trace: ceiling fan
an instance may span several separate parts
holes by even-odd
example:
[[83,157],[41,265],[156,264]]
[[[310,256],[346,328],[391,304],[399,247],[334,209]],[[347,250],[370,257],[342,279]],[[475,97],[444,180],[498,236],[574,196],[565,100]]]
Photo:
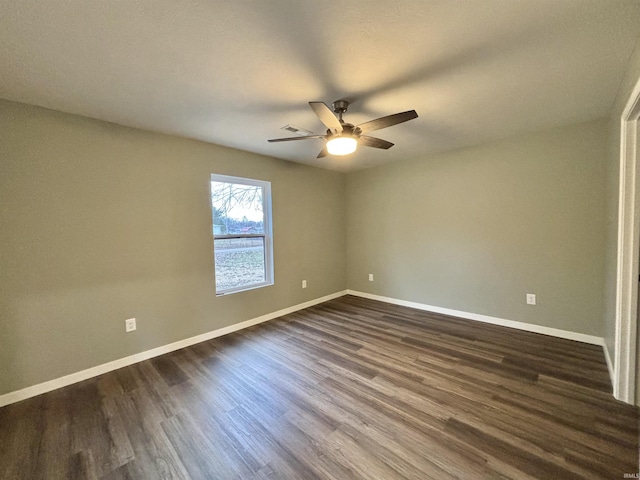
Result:
[[326,135],[309,135],[267,140],[271,142],[280,142],[322,138],[327,141],[325,146],[316,157],[320,158],[329,155],[347,155],[353,153],[359,145],[382,149],[390,149],[394,144],[385,140],[369,136],[364,134],[377,130],[385,128],[417,118],[418,114],[413,110],[387,116],[366,122],[356,126],[345,122],[342,117],[347,110],[349,102],[345,100],[338,100],[332,103],[333,111],[323,102],[308,102],[311,108],[327,128]]

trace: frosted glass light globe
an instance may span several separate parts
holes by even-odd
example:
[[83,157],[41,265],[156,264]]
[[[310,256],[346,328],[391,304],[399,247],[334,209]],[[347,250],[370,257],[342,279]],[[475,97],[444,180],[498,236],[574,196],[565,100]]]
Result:
[[342,156],[347,155],[352,153],[356,150],[357,146],[357,141],[354,137],[348,136],[339,136],[332,139],[328,141],[326,145],[328,153],[332,155]]

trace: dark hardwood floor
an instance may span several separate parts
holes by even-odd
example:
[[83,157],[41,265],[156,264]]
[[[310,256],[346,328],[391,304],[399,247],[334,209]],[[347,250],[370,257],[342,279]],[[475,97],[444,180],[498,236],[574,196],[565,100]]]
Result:
[[216,340],[209,341],[0,409],[0,478],[5,479],[407,479],[623,479],[625,473],[638,473],[638,409],[614,400],[601,347],[443,316],[353,297],[346,296]]

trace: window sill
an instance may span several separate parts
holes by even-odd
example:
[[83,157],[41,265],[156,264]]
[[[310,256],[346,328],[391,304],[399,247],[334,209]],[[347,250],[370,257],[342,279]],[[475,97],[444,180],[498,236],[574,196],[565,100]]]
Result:
[[216,297],[224,296],[236,293],[244,292],[257,289],[274,285],[273,281],[267,282],[252,285],[244,287],[239,287],[235,289],[231,289],[220,292],[216,292]]

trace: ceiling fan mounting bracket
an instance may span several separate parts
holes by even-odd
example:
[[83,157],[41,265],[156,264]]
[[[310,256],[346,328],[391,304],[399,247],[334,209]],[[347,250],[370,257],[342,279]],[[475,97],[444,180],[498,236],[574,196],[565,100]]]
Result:
[[346,112],[348,108],[349,102],[346,100],[335,100],[332,105],[333,107],[333,111],[338,114],[342,114]]

